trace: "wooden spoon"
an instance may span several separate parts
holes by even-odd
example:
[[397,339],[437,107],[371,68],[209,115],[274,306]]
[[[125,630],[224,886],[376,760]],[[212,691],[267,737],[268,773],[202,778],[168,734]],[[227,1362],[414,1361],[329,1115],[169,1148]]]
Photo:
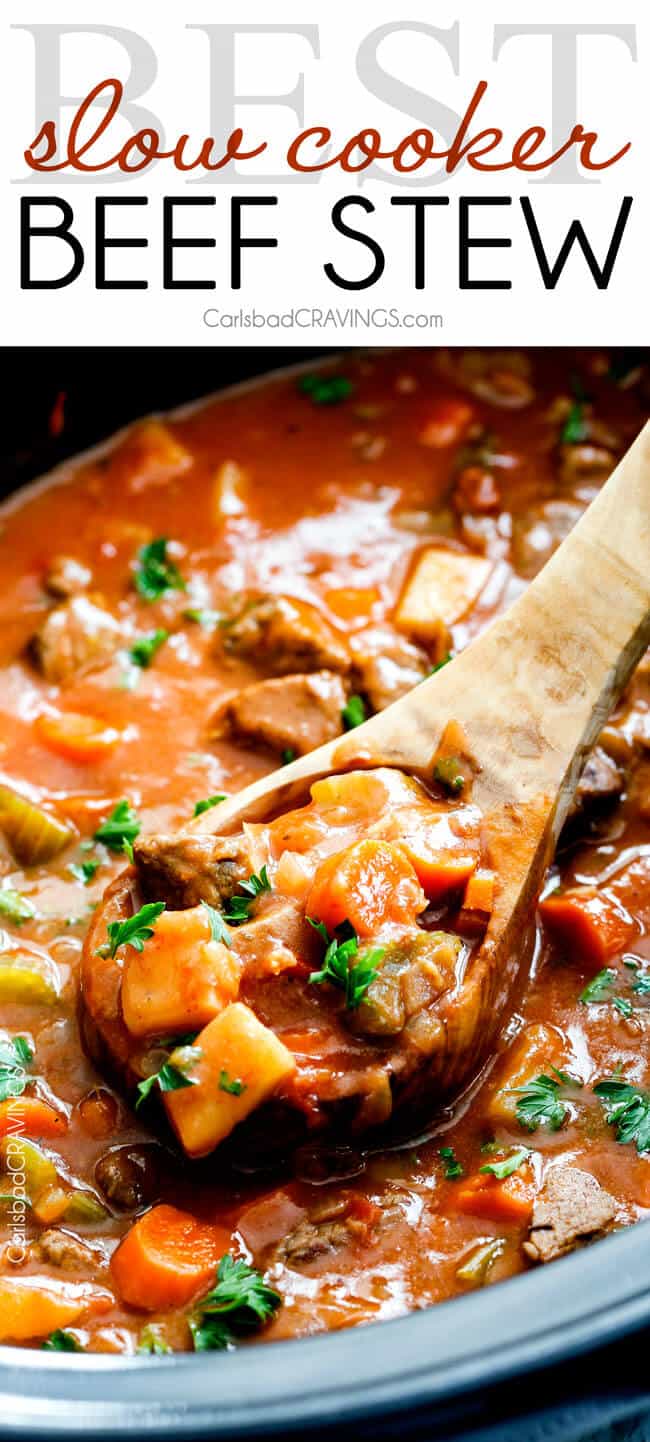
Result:
[[440,1005],[448,1039],[433,1067],[446,1091],[467,1077],[489,1047],[500,1025],[521,965],[525,927],[572,800],[583,762],[650,640],[650,426],[649,422],[562,545],[520,598],[455,659],[387,709],[348,734],[271,773],[190,824],[183,834],[227,834],[247,820],[278,814],[304,798],[310,783],[318,777],[359,766],[388,765],[427,779],[446,726],[459,722],[477,767],[471,798],[483,811],[490,860],[498,876],[496,902],[485,937],[455,991]]

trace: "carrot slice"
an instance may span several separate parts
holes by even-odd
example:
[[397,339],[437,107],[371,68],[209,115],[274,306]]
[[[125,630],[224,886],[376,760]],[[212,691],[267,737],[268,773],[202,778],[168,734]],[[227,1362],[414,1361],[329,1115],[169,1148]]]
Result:
[[380,594],[376,587],[364,588],[346,587],[328,590],[325,595],[325,600],[330,610],[340,618],[344,620],[367,619],[380,599]]
[[111,1259],[111,1272],[123,1300],[129,1304],[147,1311],[164,1310],[187,1304],[201,1289],[207,1289],[213,1280],[220,1259],[230,1244],[230,1233],[216,1225],[200,1222],[190,1214],[167,1204],[162,1204],[155,1207],[135,1222]]
[[324,922],[330,932],[347,919],[360,936],[370,936],[385,922],[392,921],[408,924],[425,908],[426,900],[413,866],[401,846],[382,841],[364,840],[328,857],[317,869],[306,903],[306,914]]
[[545,925],[568,949],[576,952],[583,961],[599,970],[611,958],[628,944],[636,929],[634,920],[621,904],[612,897],[593,886],[575,886],[548,897],[540,904],[539,911]]
[[68,1127],[67,1117],[41,1098],[29,1096],[21,1096],[0,1103],[0,1138],[13,1133],[33,1137],[56,1137],[64,1134]]
[[100,760],[112,752],[120,740],[120,732],[96,717],[72,712],[55,714],[44,713],[35,718],[35,729],[40,740],[57,755],[77,763],[88,763]]
[[491,913],[493,907],[495,879],[494,872],[485,868],[478,868],[468,880],[463,903],[464,909]]
[[532,1181],[517,1173],[501,1181],[490,1174],[479,1173],[467,1179],[455,1195],[457,1208],[461,1212],[502,1223],[510,1223],[520,1226],[526,1226],[531,1218],[535,1192]]
[[437,902],[449,892],[460,888],[468,882],[476,868],[477,858],[468,852],[456,852],[449,850],[428,848],[425,834],[420,835],[416,833],[402,838],[401,844],[416,873],[428,899],[433,902]]

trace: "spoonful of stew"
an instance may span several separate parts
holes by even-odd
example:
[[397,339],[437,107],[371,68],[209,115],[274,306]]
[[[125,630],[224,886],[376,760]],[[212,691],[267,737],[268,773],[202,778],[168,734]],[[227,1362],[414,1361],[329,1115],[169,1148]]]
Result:
[[[84,945],[83,1019],[89,1048],[119,1072],[139,1104],[158,1101],[189,1158],[204,1157],[222,1145],[239,1157],[287,1154],[309,1134],[360,1135],[391,1125],[405,1132],[425,1122],[472,1081],[492,1051],[526,975],[531,955],[531,922],[542,879],[572,800],[583,761],[650,639],[650,429],[648,424],[570,535],[522,596],[464,651],[380,714],[213,806],[177,834],[136,839],[132,865],[108,890]],[[596,944],[605,960],[620,944],[620,917],[589,886],[548,894],[541,904],[545,921],[579,949]],[[421,576],[410,604],[427,608],[427,576]]]

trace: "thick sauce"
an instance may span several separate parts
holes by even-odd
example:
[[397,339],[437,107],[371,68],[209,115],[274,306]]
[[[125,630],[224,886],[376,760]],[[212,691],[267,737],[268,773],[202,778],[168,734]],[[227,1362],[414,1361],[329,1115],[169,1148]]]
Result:
[[[564,835],[548,889],[590,885],[616,924],[586,937],[563,919],[539,924],[532,979],[496,1056],[455,1110],[433,1120],[429,1134],[395,1150],[367,1154],[353,1140],[301,1146],[293,1170],[225,1171],[216,1157],[191,1169],[155,1132],[155,1110],[133,1113],[117,1085],[86,1058],[77,1021],[79,961],[84,935],[105,887],[124,867],[125,856],[93,837],[121,800],[129,800],[144,834],[174,831],[189,820],[197,803],[241,787],[321,735],[288,731],[238,703],[244,689],[269,676],[268,656],[228,645],[228,626],[254,598],[283,595],[315,607],[339,645],[355,658],[343,681],[328,657],[327,726],[349,724],[383,705],[463,645],[516,596],[561,541],[646,418],[649,377],[636,363],[598,353],[419,353],[348,358],[305,387],[290,377],[206,405],[173,422],[142,424],[102,455],[7,503],[2,516],[0,638],[0,781],[72,827],[69,841],[48,864],[18,865],[15,838],[0,842],[3,954],[0,958],[0,1018],[5,1038],[25,1037],[32,1054],[23,1095],[49,1102],[57,1117],[22,1126],[52,1173],[21,1218],[3,1186],[0,1339],[38,1344],[58,1327],[90,1350],[133,1351],[150,1323],[164,1346],[190,1347],[186,1306],[127,1306],[108,1261],[140,1212],[161,1201],[222,1229],[225,1244],[265,1273],[283,1301],[262,1336],[272,1340],[399,1315],[526,1268],[532,1203],[552,1163],[567,1161],[593,1176],[608,1195],[607,1226],[631,1223],[650,1207],[650,1126],[626,1139],[593,1086],[614,1074],[638,1090],[650,1085],[644,981],[650,962],[650,738],[646,663],[607,728],[580,806]],[[401,603],[426,549],[484,561],[479,582],[428,630]],[[16,1323],[10,1291],[34,1277],[59,1300],[87,1287],[84,1304],[45,1311]],[[142,594],[142,549],[161,536],[170,539],[161,561],[178,569],[155,600]],[[512,1088],[548,1077],[551,1109],[531,1131]],[[64,622],[72,591],[83,597],[78,642]],[[84,604],[110,614],[108,630],[86,614]],[[40,979],[40,989],[16,984],[17,969]],[[490,1163],[505,1170],[505,1200],[497,1176],[479,1172]],[[92,719],[73,734],[69,715]]]

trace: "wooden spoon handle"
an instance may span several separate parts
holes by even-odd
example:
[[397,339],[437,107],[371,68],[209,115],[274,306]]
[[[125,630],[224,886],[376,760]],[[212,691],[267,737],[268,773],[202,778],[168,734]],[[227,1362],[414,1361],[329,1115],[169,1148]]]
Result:
[[[573,784],[588,748],[592,745],[650,639],[650,427],[648,423],[558,551],[514,605],[448,667],[399,704],[405,711],[411,701],[417,714],[418,756],[410,761],[421,765],[431,747],[432,712],[460,719],[479,758],[485,783],[494,797],[525,801],[560,790],[553,828],[558,835],[570,803]],[[398,706],[385,716],[402,731],[406,715],[398,717]]]

